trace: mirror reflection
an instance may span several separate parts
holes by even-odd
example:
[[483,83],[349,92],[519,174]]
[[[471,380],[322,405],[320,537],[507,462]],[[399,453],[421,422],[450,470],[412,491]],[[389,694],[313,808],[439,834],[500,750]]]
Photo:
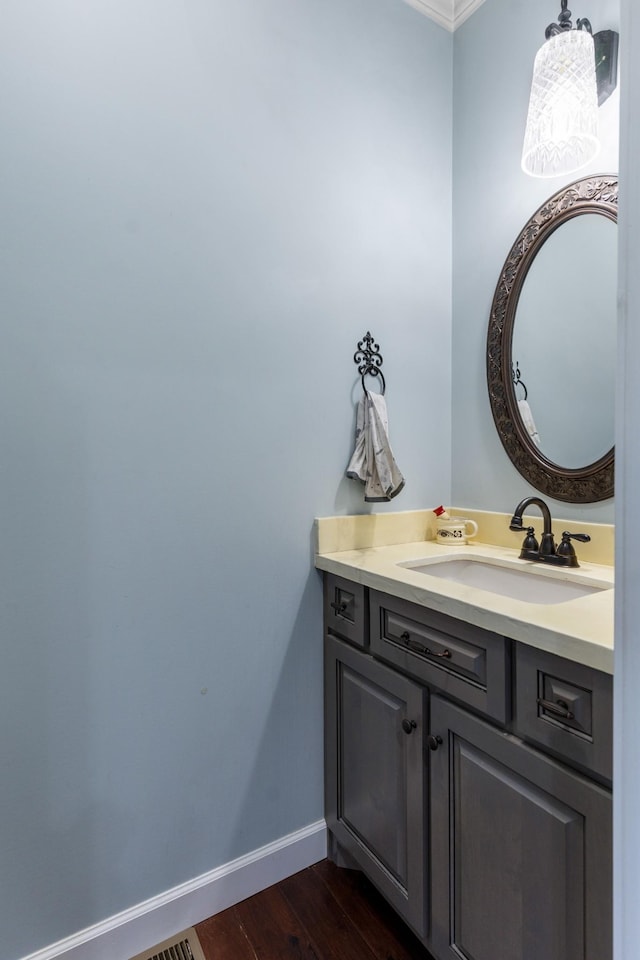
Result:
[[614,415],[617,295],[617,223],[618,181],[616,175],[594,175],[572,182],[548,198],[523,227],[513,243],[498,280],[492,304],[487,337],[487,380],[492,414],[501,441],[514,467],[535,489],[556,499],[577,503],[595,502],[614,496]]
[[617,267],[617,228],[615,222],[597,213],[588,213],[567,220],[550,235],[538,251],[527,274],[518,302],[513,329],[512,352],[515,397],[523,423],[537,446],[551,462],[573,469],[598,461],[612,448],[614,441],[614,413],[616,346]]

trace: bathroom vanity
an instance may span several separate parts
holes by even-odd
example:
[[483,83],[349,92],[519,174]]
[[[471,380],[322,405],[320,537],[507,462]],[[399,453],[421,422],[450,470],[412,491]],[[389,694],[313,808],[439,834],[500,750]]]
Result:
[[[580,580],[599,584],[590,595],[551,604],[518,601],[416,572],[415,561],[459,556],[458,548],[415,542],[317,555],[316,565],[324,571],[326,806],[330,854],[337,862],[361,868],[439,960],[607,960],[611,957],[612,589],[606,589],[607,570],[590,565],[576,572]],[[477,544],[466,550],[496,561],[501,548]],[[564,632],[572,622],[572,643]]]

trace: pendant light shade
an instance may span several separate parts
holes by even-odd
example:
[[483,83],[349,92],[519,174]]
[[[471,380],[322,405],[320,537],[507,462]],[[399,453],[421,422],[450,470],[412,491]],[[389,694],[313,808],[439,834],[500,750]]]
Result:
[[538,51],[535,62],[522,158],[522,168],[527,174],[537,177],[554,177],[574,172],[589,163],[599,153],[600,145],[598,134],[598,100],[593,36],[588,29],[565,29],[550,37]]

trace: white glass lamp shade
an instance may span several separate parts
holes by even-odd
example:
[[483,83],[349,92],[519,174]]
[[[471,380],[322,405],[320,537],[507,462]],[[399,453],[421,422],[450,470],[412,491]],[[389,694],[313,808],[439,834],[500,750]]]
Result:
[[586,30],[571,29],[557,34],[546,41],[536,55],[522,158],[522,168],[527,174],[537,177],[552,177],[570,173],[583,167],[596,156],[600,148],[598,133],[598,107],[593,36]]

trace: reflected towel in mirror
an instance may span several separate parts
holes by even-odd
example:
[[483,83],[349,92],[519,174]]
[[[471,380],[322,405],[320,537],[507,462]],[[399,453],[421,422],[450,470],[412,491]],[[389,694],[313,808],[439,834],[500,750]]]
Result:
[[375,394],[365,391],[358,404],[356,423],[356,437],[355,448],[346,475],[350,478],[359,480],[365,484],[365,501],[370,502],[389,501],[403,489],[405,481],[397,465],[390,445],[388,433],[388,417],[385,399],[381,394]]
[[529,404],[527,400],[522,399],[518,401],[518,408],[522,421],[527,432],[535,444],[540,448],[540,439],[534,419]]

